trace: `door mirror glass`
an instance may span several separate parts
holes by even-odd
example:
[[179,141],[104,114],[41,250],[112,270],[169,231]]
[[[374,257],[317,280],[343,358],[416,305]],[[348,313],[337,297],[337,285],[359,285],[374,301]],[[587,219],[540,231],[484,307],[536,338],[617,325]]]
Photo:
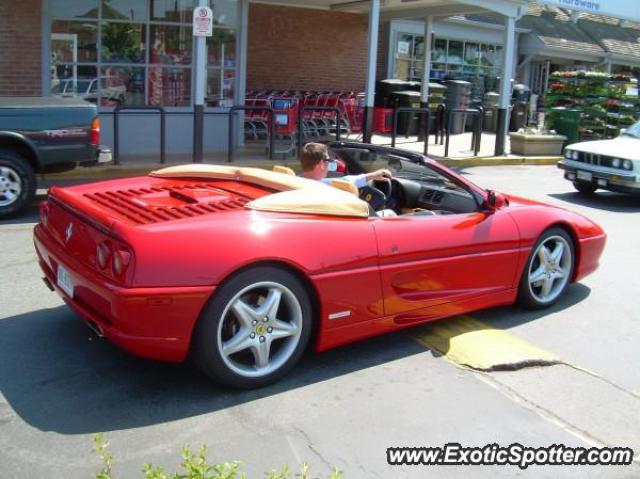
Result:
[[486,196],[485,203],[486,208],[491,211],[495,211],[499,209],[508,204],[506,197],[501,193],[489,189]]

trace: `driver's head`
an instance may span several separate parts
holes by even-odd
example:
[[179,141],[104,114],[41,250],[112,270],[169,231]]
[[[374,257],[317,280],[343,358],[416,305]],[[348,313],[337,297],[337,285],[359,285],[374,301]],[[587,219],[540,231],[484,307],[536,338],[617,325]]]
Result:
[[305,144],[301,150],[300,159],[302,170],[302,175],[307,178],[318,180],[326,178],[329,171],[334,171],[337,166],[336,162],[331,159],[327,146],[323,144],[310,142]]

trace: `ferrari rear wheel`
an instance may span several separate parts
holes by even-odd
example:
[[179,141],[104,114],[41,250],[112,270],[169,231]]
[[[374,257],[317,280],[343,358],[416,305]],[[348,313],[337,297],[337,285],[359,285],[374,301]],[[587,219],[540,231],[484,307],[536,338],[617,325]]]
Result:
[[277,380],[293,367],[302,354],[309,340],[312,322],[312,308],[306,291],[297,278],[285,270],[273,267],[258,267],[240,273],[219,289],[203,313],[194,336],[194,356],[200,368],[213,379],[230,386],[240,388],[251,388],[264,386]]
[[556,302],[568,286],[573,272],[575,257],[573,242],[570,236],[563,228],[551,228],[542,234],[533,248],[521,277],[519,288],[519,303],[529,309],[540,309],[551,305]]

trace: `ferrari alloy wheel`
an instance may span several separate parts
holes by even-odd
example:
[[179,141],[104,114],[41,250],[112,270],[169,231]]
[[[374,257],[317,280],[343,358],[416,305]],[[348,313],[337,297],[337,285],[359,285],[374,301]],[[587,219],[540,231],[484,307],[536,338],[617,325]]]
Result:
[[34,172],[26,160],[12,151],[8,150],[0,150],[0,218],[12,215],[18,212],[27,206],[32,202],[35,195],[36,183]]
[[587,194],[592,194],[597,190],[597,186],[592,184],[593,183],[581,182],[577,181],[573,183],[574,188],[579,192],[579,193],[589,195]]
[[220,382],[234,387],[245,388],[260,387],[281,378],[298,360],[310,338],[312,311],[307,293],[296,277],[281,269],[272,267],[260,267],[239,273],[216,292],[199,323],[194,340],[196,359],[203,371]]
[[536,309],[543,308],[555,303],[568,286],[573,272],[575,255],[572,239],[562,228],[552,228],[541,235],[532,250],[522,275],[519,287],[519,300],[522,305],[530,309]]

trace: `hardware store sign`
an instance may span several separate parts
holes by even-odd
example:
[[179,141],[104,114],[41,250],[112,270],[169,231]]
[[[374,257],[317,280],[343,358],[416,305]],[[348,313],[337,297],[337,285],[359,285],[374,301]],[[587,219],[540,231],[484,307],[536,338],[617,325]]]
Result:
[[637,0],[541,0],[540,3],[554,5],[563,8],[574,10],[585,11],[618,18],[640,21],[640,2]]

